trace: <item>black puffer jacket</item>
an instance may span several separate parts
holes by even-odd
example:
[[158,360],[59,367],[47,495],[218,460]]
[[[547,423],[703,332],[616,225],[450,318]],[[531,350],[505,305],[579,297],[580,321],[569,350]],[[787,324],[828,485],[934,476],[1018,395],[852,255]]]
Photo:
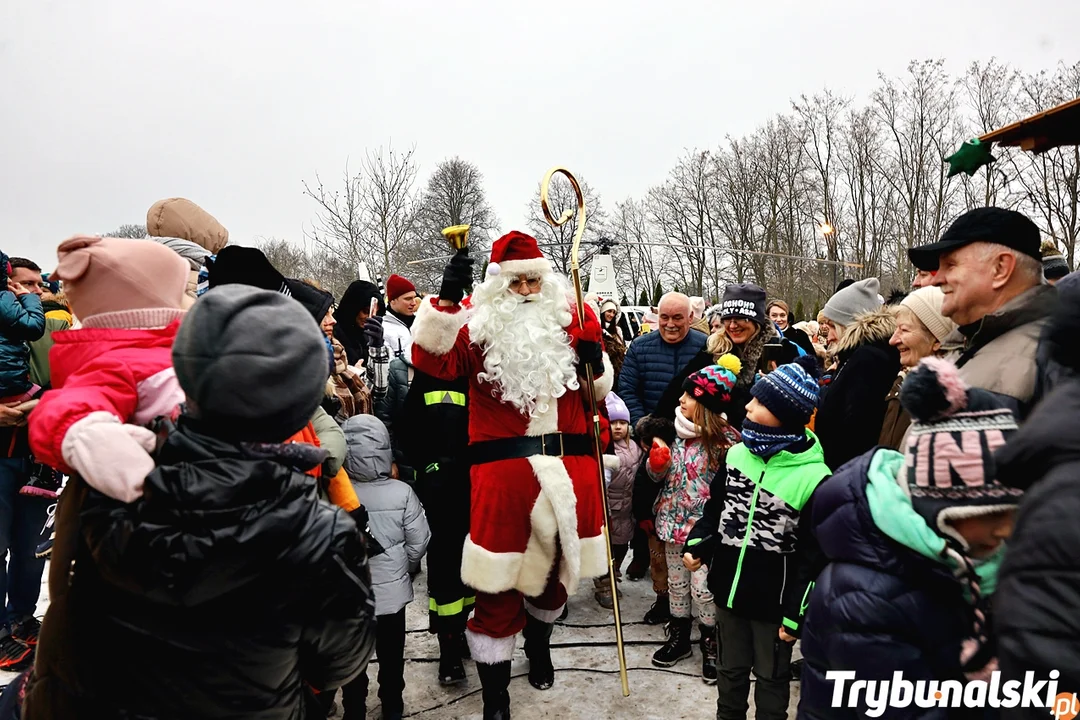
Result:
[[895,319],[889,307],[858,316],[839,343],[838,354],[839,365],[820,401],[814,427],[825,453],[826,464],[834,471],[878,444],[886,412],[886,400],[900,370],[899,351],[888,343],[895,329]]
[[[1073,378],[1060,383],[1037,407],[1011,441],[996,454],[999,480],[1012,486],[1030,488],[1021,505],[1000,575],[994,602],[1000,666],[1007,679],[1022,678],[1025,671],[1034,671],[1037,678],[1045,678],[1052,668],[1060,671],[1059,687],[1066,689],[1080,688],[1080,613],[1080,555],[1076,554],[1080,543],[1080,438],[1080,380]],[[1044,708],[1040,714],[1035,709],[1015,717],[1046,717]]]
[[307,715],[311,699],[306,684],[321,689],[339,687],[363,671],[372,652],[374,607],[369,573],[355,525],[345,512],[317,500],[314,480],[297,470],[318,463],[322,452],[305,445],[238,446],[202,435],[191,420],[181,418],[179,428],[169,434],[158,456],[159,467],[146,479],[144,498],[127,506],[91,492],[82,509],[82,548],[75,566],[72,607],[79,632],[71,641],[85,668],[93,697],[80,698],[78,705],[88,718],[259,718],[263,720],[299,720]]

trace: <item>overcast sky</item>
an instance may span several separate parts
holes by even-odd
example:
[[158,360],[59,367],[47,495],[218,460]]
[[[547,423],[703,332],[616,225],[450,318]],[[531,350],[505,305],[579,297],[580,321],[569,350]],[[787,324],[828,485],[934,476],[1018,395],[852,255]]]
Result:
[[549,165],[565,164],[596,187],[608,207],[661,181],[685,148],[715,146],[727,134],[742,135],[789,106],[789,98],[827,86],[863,98],[875,84],[877,71],[898,75],[910,59],[945,57],[952,72],[994,55],[1028,72],[1077,59],[1080,4],[1072,0],[912,0],[892,3],[849,0],[727,2],[692,0],[594,2],[590,0],[451,2],[427,0],[0,0],[0,249],[52,266],[58,242],[76,232],[105,232],[123,223],[143,223],[148,206],[162,197],[185,196],[204,206],[229,228],[233,243],[271,236],[299,240],[315,209],[301,194],[302,179],[339,177],[346,159],[383,144],[416,148],[422,182],[437,161],[456,154],[479,165],[503,230],[521,226],[535,186]]

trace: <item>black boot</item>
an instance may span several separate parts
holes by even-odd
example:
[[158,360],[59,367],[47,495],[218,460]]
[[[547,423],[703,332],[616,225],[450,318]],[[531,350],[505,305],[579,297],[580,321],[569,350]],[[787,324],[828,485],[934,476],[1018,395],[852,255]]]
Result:
[[528,614],[523,634],[525,640],[524,651],[530,662],[529,681],[534,688],[544,690],[551,688],[554,682],[554,670],[550,655],[550,640],[554,624],[542,622]]
[[691,625],[691,618],[672,618],[668,626],[669,633],[667,643],[653,654],[652,663],[659,667],[672,667],[679,661],[692,655],[690,635]]
[[461,656],[461,639],[456,633],[438,633],[438,640],[440,648],[439,673],[439,683],[444,686],[455,685],[466,681],[466,675]]
[[708,685],[715,685],[717,681],[718,642],[715,628],[710,628],[700,624],[701,640],[700,648],[702,655],[702,679]]
[[508,690],[511,677],[511,661],[504,661],[494,664],[476,663],[482,686],[482,694],[484,705],[483,720],[510,720],[510,698]]
[[644,617],[644,623],[651,625],[658,625],[666,623],[671,619],[669,601],[669,597],[666,593],[657,595],[656,600]]

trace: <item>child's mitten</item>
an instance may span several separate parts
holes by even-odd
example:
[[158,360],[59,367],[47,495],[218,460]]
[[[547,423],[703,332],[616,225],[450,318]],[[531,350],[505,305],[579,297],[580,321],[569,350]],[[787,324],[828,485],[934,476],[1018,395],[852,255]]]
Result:
[[125,503],[130,503],[142,496],[145,477],[154,469],[155,463],[150,454],[156,447],[156,435],[142,426],[121,423],[117,417],[106,411],[96,411],[72,424],[62,440],[61,449],[63,460],[92,487],[107,496]]

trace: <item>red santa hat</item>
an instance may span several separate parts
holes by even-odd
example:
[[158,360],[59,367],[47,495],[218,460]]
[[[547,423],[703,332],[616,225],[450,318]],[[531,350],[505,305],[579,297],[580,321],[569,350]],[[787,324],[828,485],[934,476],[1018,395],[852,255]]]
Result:
[[388,279],[386,285],[387,295],[388,301],[392,301],[407,293],[416,291],[414,284],[405,278],[396,274],[392,274]]
[[535,238],[518,231],[512,231],[499,239],[493,244],[489,263],[485,272],[490,276],[501,274],[539,276],[553,271],[551,264],[542,254]]

